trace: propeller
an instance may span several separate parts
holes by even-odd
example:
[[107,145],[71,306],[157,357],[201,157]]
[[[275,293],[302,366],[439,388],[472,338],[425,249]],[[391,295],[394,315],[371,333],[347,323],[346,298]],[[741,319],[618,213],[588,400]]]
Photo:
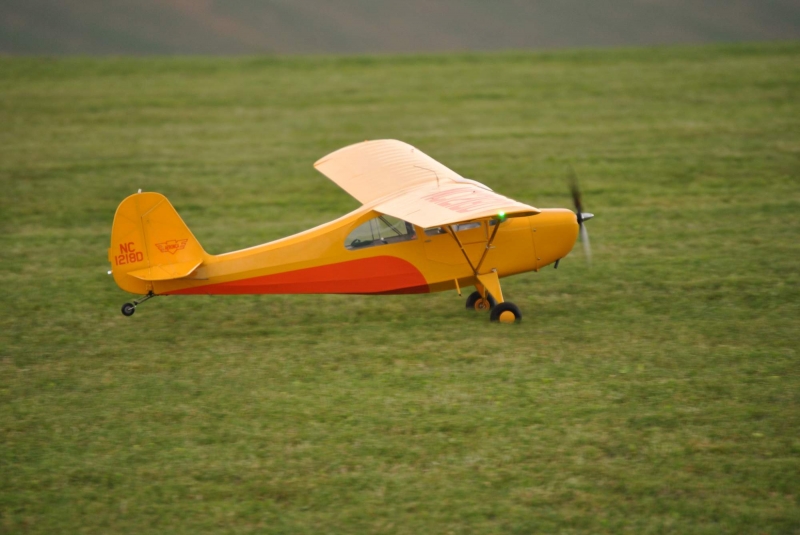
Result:
[[576,212],[577,220],[579,226],[580,238],[587,262],[590,266],[592,257],[591,248],[588,232],[584,224],[585,222],[594,217],[594,214],[583,211],[583,207],[581,199],[581,194],[576,173],[570,165],[570,175],[569,184]]

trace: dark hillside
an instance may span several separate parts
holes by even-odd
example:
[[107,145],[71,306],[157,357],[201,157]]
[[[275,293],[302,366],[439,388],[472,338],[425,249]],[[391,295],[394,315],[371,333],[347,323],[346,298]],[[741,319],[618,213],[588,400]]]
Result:
[[161,54],[360,53],[516,49],[772,40],[791,40],[800,36],[800,3],[789,0],[612,0],[601,3],[584,0],[530,2],[503,0],[493,2],[446,0],[432,3],[422,0],[395,2],[360,0],[274,0],[262,3],[254,0],[206,1],[172,0],[6,0],[0,4],[0,54]]

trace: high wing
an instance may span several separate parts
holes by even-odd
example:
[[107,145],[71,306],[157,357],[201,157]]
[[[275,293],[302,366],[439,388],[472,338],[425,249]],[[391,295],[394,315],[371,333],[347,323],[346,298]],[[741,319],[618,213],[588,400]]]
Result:
[[413,186],[426,185],[469,184],[491,191],[489,188],[475,181],[463,177],[409,144],[396,140],[373,140],[348,146],[331,153],[315,162],[314,167],[363,204],[368,204],[378,199]]
[[377,203],[373,208],[378,212],[396,217],[421,227],[427,228],[483,219],[529,216],[539,213],[538,209],[476,186],[461,184],[450,184],[439,186],[417,186]]
[[343,148],[324,157],[315,163],[316,168],[355,198],[364,204],[369,204],[378,212],[399,218],[421,227],[426,228],[482,219],[526,216],[539,213],[538,209],[495,193],[483,184],[463,177],[412,146],[398,140],[377,140],[360,143]]

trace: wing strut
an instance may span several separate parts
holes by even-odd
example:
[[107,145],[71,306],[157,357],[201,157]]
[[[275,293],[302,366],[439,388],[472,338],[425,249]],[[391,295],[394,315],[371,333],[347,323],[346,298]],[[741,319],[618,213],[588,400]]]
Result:
[[[494,226],[494,228],[487,242],[486,247],[475,269],[475,273],[477,276],[479,271],[490,249],[498,230],[500,225],[500,220]],[[489,224],[487,219],[487,225]]]
[[487,238],[485,248],[476,266],[473,264],[466,251],[464,245],[458,237],[455,229],[456,225],[446,225],[447,233],[454,239],[474,274],[481,284],[482,288],[481,294],[485,298],[488,290],[484,281],[488,282],[492,287],[492,294],[499,303],[503,303],[503,299],[496,270],[492,270],[485,274],[480,274],[479,271],[492,245],[498,231],[501,221],[497,220],[490,235],[488,229],[491,219],[487,219],[484,223]]
[[462,243],[457,236],[454,230],[452,224],[445,227],[448,231],[448,234],[453,237],[466,260],[473,272],[477,275],[477,272],[465,250]]

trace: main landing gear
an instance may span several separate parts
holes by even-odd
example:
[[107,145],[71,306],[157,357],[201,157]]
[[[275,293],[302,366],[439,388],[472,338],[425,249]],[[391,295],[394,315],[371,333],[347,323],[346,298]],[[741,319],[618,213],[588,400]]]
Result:
[[152,291],[142,298],[135,300],[131,303],[126,303],[121,307],[121,311],[124,316],[132,316],[135,312],[137,306],[153,297],[157,296],[155,295]]
[[485,298],[482,292],[477,290],[468,296],[466,303],[467,310],[472,310],[481,312],[490,311],[490,320],[502,323],[512,323],[519,322],[522,317],[519,307],[512,303],[507,301],[497,303],[496,299],[487,291],[484,288]]
[[[489,251],[493,248],[492,244],[497,233],[501,223],[505,220],[504,216],[494,220],[493,227],[490,232],[491,224],[489,219],[482,221],[481,225],[484,231],[484,240],[464,244],[457,235],[455,225],[444,227],[446,232],[454,239],[477,280],[475,284],[476,290],[467,298],[466,305],[467,310],[484,311],[490,311],[490,320],[505,323],[514,323],[520,321],[522,316],[518,307],[512,303],[505,301],[500,287],[499,276],[496,269],[481,269]],[[477,263],[473,263],[464,245],[484,244],[484,248]],[[461,294],[458,280],[454,280],[456,288]]]
[[507,302],[500,303],[492,308],[490,312],[490,321],[497,321],[501,323],[514,323],[520,321],[522,317],[520,309],[513,303],[506,301]]

